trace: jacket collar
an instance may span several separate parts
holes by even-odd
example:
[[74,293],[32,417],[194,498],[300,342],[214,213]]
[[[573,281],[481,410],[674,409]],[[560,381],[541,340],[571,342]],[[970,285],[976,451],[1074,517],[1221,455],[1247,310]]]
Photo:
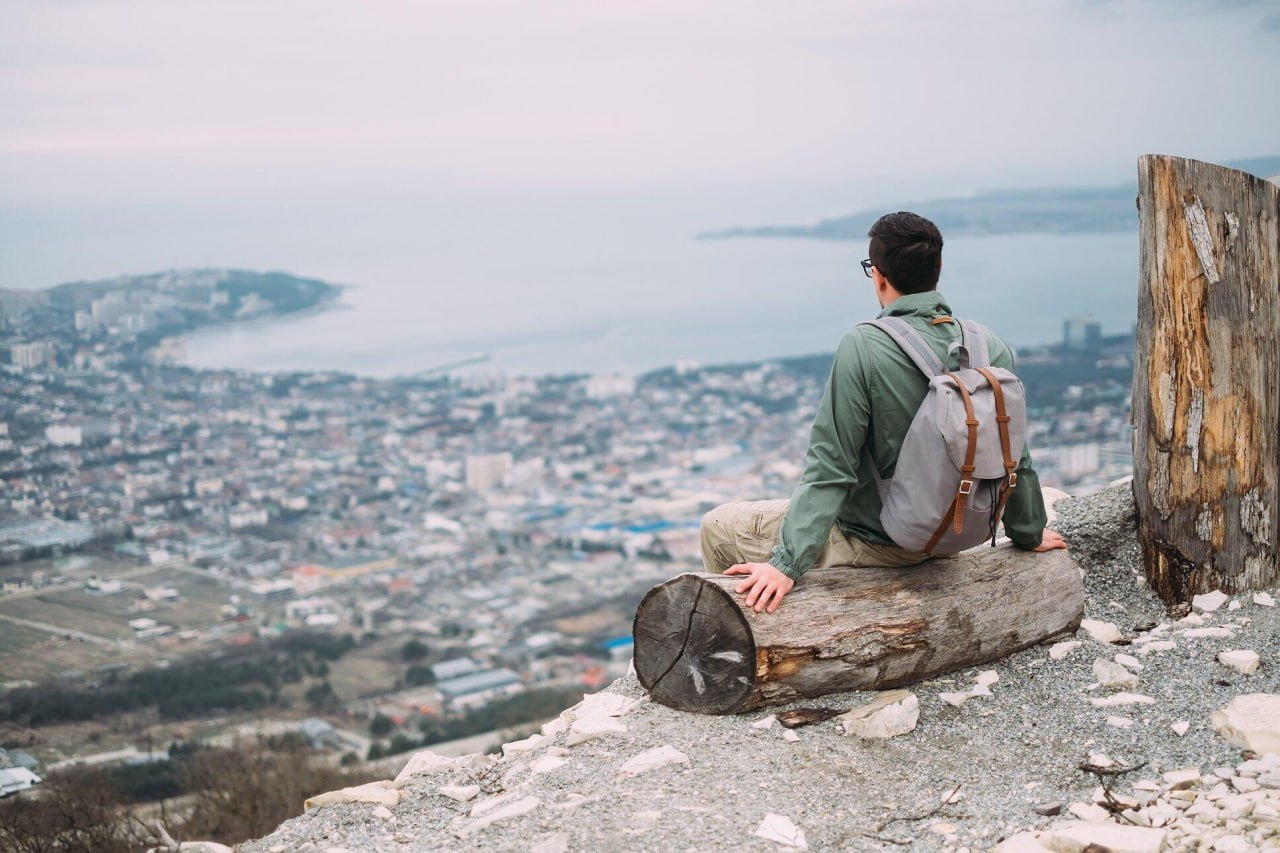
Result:
[[878,314],[876,318],[882,318],[888,316],[913,316],[929,318],[940,315],[951,315],[951,309],[945,298],[940,291],[934,290],[921,293],[903,295],[891,303]]

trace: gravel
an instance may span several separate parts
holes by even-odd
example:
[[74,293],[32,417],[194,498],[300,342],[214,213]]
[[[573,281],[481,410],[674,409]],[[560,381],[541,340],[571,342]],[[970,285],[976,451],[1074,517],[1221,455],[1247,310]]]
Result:
[[[1277,692],[1280,609],[1254,605],[1249,595],[1237,596],[1242,608],[1205,614],[1205,626],[1231,626],[1233,638],[1187,639],[1142,580],[1130,487],[1126,484],[1090,496],[1060,501],[1054,527],[1065,536],[1085,573],[1086,617],[1116,623],[1127,641],[1159,623],[1160,639],[1174,640],[1177,648],[1141,655],[1140,692],[1156,703],[1096,708],[1088,700],[1109,694],[1094,683],[1093,661],[1139,651],[1141,645],[1101,644],[1079,631],[1081,645],[1060,661],[1049,660],[1046,646],[1034,647],[995,664],[925,681],[909,688],[919,697],[920,721],[914,732],[887,740],[865,741],[842,735],[835,720],[796,729],[798,742],[783,740],[783,727],[752,728],[771,713],[793,707],[853,707],[869,701],[874,694],[836,694],[739,716],[709,717],[678,712],[645,700],[621,718],[628,732],[606,734],[563,752],[564,764],[531,777],[528,763],[563,747],[564,733],[539,749],[503,760],[491,776],[502,777],[519,814],[461,838],[456,833],[474,803],[458,803],[437,793],[439,785],[470,783],[468,770],[448,770],[411,779],[389,818],[376,816],[370,803],[328,806],[283,824],[271,836],[242,845],[246,853],[352,850],[779,850],[779,845],[754,835],[767,813],[790,819],[814,850],[894,849],[909,839],[914,849],[985,849],[1020,830],[1046,827],[1062,819],[1048,814],[1059,804],[1091,803],[1097,779],[1077,768],[1083,762],[1108,758],[1119,766],[1148,765],[1115,783],[1117,793],[1168,770],[1238,764],[1242,754],[1214,733],[1209,716],[1240,693]],[[634,776],[620,775],[619,767],[643,751],[666,746],[688,757]],[[999,677],[990,697],[974,697],[958,708],[941,703],[938,693],[968,690],[981,669],[994,669]],[[1253,649],[1261,655],[1262,667],[1250,677],[1225,668],[1215,658],[1224,649]],[[645,693],[630,674],[606,690],[638,699]],[[1181,738],[1169,726],[1182,719],[1191,725]],[[938,807],[959,786],[953,803]]]

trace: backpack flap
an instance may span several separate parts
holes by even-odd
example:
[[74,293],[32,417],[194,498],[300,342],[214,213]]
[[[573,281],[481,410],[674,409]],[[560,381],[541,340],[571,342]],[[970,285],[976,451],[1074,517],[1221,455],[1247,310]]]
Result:
[[[935,377],[931,382],[936,388],[930,398],[938,408],[935,415],[946,443],[949,458],[958,470],[964,462],[968,444],[965,403],[955,383],[956,379],[964,383],[969,393],[976,417],[985,428],[979,430],[973,479],[1003,479],[1005,475],[1005,461],[999,433],[995,426],[997,418],[995,396],[987,380],[975,369],[961,369],[952,374]],[[1026,442],[1025,390],[1020,380],[1005,368],[986,368],[1000,383],[1010,420],[1008,426],[1011,448],[1015,461],[1020,457]]]

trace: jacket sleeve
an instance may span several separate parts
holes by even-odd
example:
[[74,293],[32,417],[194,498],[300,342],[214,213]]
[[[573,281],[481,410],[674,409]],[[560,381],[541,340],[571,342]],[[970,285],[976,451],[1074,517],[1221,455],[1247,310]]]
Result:
[[837,350],[830,375],[812,426],[803,475],[792,495],[787,514],[781,528],[779,543],[772,552],[770,563],[792,579],[797,580],[816,563],[829,538],[832,527],[851,490],[858,484],[857,464],[868,429],[870,409],[866,375],[866,354],[858,332],[854,331],[845,336]]
[[[1033,467],[1029,444],[1023,448],[1017,471],[1017,485],[1010,497],[1004,511],[1002,520],[1005,533],[1017,548],[1029,550],[1039,545],[1048,520],[1038,476]],[[1014,370],[1015,359],[1012,351],[1002,340],[988,333],[992,366]]]

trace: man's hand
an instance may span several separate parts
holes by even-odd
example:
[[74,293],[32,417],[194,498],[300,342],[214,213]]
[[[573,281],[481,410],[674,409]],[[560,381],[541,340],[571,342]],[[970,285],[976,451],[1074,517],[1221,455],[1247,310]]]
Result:
[[1064,549],[1068,548],[1067,543],[1060,534],[1055,531],[1046,528],[1043,532],[1040,544],[1031,549],[1036,552],[1044,552],[1056,549]]
[[773,613],[781,603],[786,594],[793,588],[795,582],[770,563],[748,563],[731,566],[723,574],[749,575],[747,579],[736,586],[736,593],[747,593],[745,604],[749,608],[753,608],[757,613],[767,609],[768,613]]

